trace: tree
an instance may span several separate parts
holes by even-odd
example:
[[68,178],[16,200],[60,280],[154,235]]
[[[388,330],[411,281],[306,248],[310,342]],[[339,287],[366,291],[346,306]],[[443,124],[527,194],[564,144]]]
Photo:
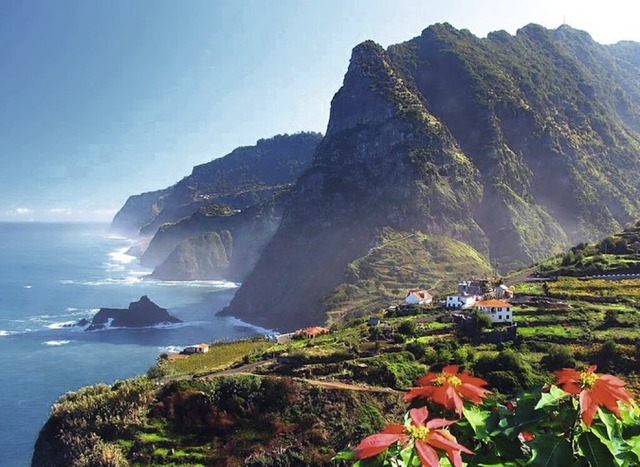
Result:
[[475,326],[480,330],[486,329],[492,327],[492,321],[490,317],[484,313],[477,310],[474,310],[471,316],[471,318]]

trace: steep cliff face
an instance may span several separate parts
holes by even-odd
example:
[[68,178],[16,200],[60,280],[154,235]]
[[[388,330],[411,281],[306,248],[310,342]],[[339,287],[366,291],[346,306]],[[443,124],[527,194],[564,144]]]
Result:
[[[501,271],[531,263],[576,242],[600,237],[639,215],[640,137],[637,124],[640,113],[637,49],[634,45],[601,46],[584,33],[564,26],[552,32],[536,25],[525,26],[514,36],[500,31],[483,40],[445,24],[432,26],[419,37],[385,50],[370,41],[355,47],[343,86],[333,99],[327,133],[316,152],[311,168],[301,176],[284,211],[283,223],[226,312],[265,325],[288,328],[325,320],[328,303],[342,284],[356,284],[347,267],[382,245],[384,228],[413,235],[444,236],[467,244]],[[397,288],[415,285],[398,278]]]
[[201,210],[177,223],[161,228],[155,236],[142,257],[143,264],[155,266],[153,276],[160,279],[177,280],[193,280],[197,279],[212,280],[223,279],[241,282],[254,267],[264,248],[274,235],[281,221],[283,206],[282,201],[289,191],[285,190],[272,198],[233,215],[215,214],[208,210]]
[[153,220],[163,208],[166,196],[170,193],[172,188],[171,187],[166,189],[130,196],[123,207],[118,211],[113,220],[111,226],[113,230],[127,234],[137,234],[142,227]]
[[225,156],[195,167],[191,174],[167,189],[143,195],[132,196],[114,219],[113,227],[127,227],[146,236],[152,236],[164,223],[174,223],[212,204],[225,205],[237,210],[241,210],[269,198],[287,186],[293,183],[304,170],[309,167],[311,157],[322,137],[319,133],[303,132],[292,135],[280,135],[267,139],[261,139],[254,146],[240,147]]

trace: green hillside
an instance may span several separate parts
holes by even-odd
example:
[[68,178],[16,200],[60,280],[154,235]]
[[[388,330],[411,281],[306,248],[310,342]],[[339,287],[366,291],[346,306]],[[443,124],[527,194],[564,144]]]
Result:
[[541,263],[535,270],[541,275],[562,276],[607,275],[618,274],[640,274],[640,222],[628,225],[623,231],[607,237],[597,243],[581,243],[563,254],[558,255],[547,261]]

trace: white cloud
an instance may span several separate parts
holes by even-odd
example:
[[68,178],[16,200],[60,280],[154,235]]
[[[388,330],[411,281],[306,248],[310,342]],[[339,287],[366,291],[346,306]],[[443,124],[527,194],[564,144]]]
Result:
[[25,207],[19,207],[6,211],[5,213],[6,215],[14,217],[25,217],[30,215],[34,213],[33,209],[32,209]]
[[64,214],[69,215],[73,213],[73,210],[72,210],[68,208],[52,208],[47,211],[51,214]]

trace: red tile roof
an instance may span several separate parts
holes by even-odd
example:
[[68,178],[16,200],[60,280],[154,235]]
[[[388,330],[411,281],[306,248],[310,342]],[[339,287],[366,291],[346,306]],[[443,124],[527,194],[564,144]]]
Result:
[[483,307],[511,307],[513,306],[509,303],[505,301],[493,299],[488,299],[490,300],[484,300],[476,303],[476,306]]
[[411,295],[415,295],[418,299],[423,300],[427,300],[432,298],[431,294],[428,291],[424,290],[409,290],[407,297]]

